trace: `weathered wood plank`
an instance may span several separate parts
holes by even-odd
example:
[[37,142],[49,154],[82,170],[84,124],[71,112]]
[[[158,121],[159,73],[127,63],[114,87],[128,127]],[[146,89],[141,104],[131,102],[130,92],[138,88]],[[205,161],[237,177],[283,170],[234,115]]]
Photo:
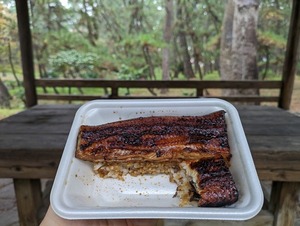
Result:
[[[254,154],[258,155],[258,154],[265,157],[269,156],[271,158],[273,153],[275,156],[273,157],[277,158],[288,159],[294,157],[295,159],[297,155],[299,159],[299,142],[300,144],[299,136],[280,136],[256,135],[247,135],[246,133],[246,135],[250,149],[253,153]],[[278,159],[279,162],[282,159]],[[268,156],[263,156],[266,155]]]
[[29,154],[40,155],[47,155],[56,151],[60,151],[64,148],[67,138],[66,134],[62,134],[56,133],[58,134],[46,134],[45,136],[41,133],[39,137],[37,134],[24,134],[16,136],[9,134],[1,134],[0,139],[1,146],[0,151],[1,158],[5,158],[5,155],[11,156],[15,155],[18,157],[24,157],[22,153],[25,151],[32,152]]
[[[261,121],[264,119],[261,120],[257,120],[259,121],[252,124],[247,124],[243,127],[246,134],[249,135],[254,135],[261,136],[259,135],[266,136],[272,136],[272,139],[280,139],[284,141],[283,139],[288,138],[290,137],[288,136],[297,137],[300,139],[300,132],[297,126],[300,126],[300,122],[295,122],[295,124],[289,123],[286,124],[282,123],[275,124],[271,122],[267,124],[263,124],[265,122]],[[278,129],[281,125],[281,129],[279,131]],[[257,123],[260,121],[262,123],[261,124]]]
[[273,182],[273,186],[272,191],[270,203],[272,208],[274,211],[274,226],[294,226],[295,221],[296,217],[296,211],[293,210],[295,210],[297,205],[298,197],[300,190],[300,182],[284,182],[286,183],[278,182]]
[[[154,99],[158,99],[165,98],[163,99],[178,98],[197,98],[197,96],[192,96],[194,97],[188,96],[189,97],[175,96],[128,96],[110,95],[106,96],[88,95],[71,95],[51,94],[39,94],[37,99],[44,100],[54,100],[75,101],[86,101],[100,99]],[[218,96],[208,96],[211,98],[220,98],[228,101],[235,102],[278,102],[279,98],[278,96],[230,96],[226,97]]]
[[[299,159],[291,160],[292,159],[286,160],[287,159],[283,160],[280,163],[280,159],[276,159],[274,158],[270,159],[261,157],[263,156],[258,156],[254,154],[253,156],[256,168],[260,170],[269,170],[273,172],[285,171],[289,173],[293,172],[292,171],[296,172],[300,170],[300,168]],[[268,160],[268,164],[264,163]],[[288,166],[288,162],[290,163]]]
[[[251,88],[266,89],[281,89],[281,81],[205,81],[191,80],[187,81],[173,80],[169,81],[143,80],[132,80],[128,81],[124,80],[114,80],[84,79],[71,80],[67,79],[37,79],[36,82],[37,86],[46,87],[88,87],[111,88],[111,94],[103,96],[99,95],[80,95],[70,94],[72,95],[64,94],[38,94],[38,100],[55,100],[76,101],[74,100],[85,101],[99,99],[115,98],[122,99],[124,98],[129,99],[154,98],[186,98],[181,96],[150,96],[152,95],[144,96],[121,96],[117,93],[119,88],[143,88],[141,89],[150,88],[166,88],[170,89],[174,88],[195,89],[196,93],[195,97],[200,97],[196,95],[202,95],[201,90],[213,88],[214,89],[225,89],[232,88],[247,89]],[[221,98],[233,102],[274,102],[278,103],[279,99],[279,92],[278,94],[254,96],[249,95],[247,96],[231,96],[227,97],[221,96],[210,96],[208,97]]]
[[260,180],[283,181],[289,182],[290,181],[300,181],[300,174],[299,169],[297,170],[287,170],[283,169],[279,170],[267,169],[262,169],[258,167],[256,167],[257,172]]
[[9,178],[54,178],[57,168],[59,164],[62,153],[62,149],[61,151],[49,154],[48,155],[44,153],[38,152],[35,153],[31,151],[29,156],[27,152],[23,153],[19,153],[17,156],[12,154],[1,157],[0,164],[0,177]]
[[38,179],[31,180],[21,179],[14,179],[14,185],[16,196],[18,210],[20,225],[23,226],[28,226],[39,225],[37,214],[38,207],[42,206],[41,205],[42,200],[41,187],[40,180]]
[[[280,109],[276,109],[276,107],[266,106],[259,106],[262,108],[258,108],[258,106],[254,105],[248,105],[249,107],[247,108],[237,107],[240,116],[246,118],[246,117],[255,119],[255,120],[252,120],[255,122],[257,115],[261,117],[275,119],[279,117],[284,118],[288,118],[286,119],[293,118],[300,118],[297,115]],[[276,122],[276,120],[273,121]]]
[[215,226],[271,226],[273,223],[273,215],[269,212],[265,210],[261,210],[258,215],[253,218],[249,220],[243,221],[231,221],[219,220],[221,221],[211,220],[207,221],[203,220],[164,220],[164,226]]
[[265,106],[257,106],[253,105],[248,107],[247,108],[238,106],[237,108],[242,122],[246,122],[247,124],[254,123],[262,121],[265,123],[269,123],[272,122],[273,124],[284,123],[288,123],[286,124],[298,122],[299,124],[299,116],[284,110],[275,107]]
[[37,109],[39,110],[25,111],[21,112],[17,114],[1,120],[1,122],[5,123],[5,122],[9,123],[24,122],[33,123],[31,124],[38,123],[49,123],[49,121],[54,122],[72,122],[76,111],[75,109],[63,109],[59,110],[53,109]]
[[38,166],[30,167],[22,165],[17,165],[13,167],[0,166],[0,177],[3,178],[27,179],[34,179],[49,178],[53,179],[55,177],[58,165],[59,161],[56,164],[55,162],[55,166],[42,166],[36,167]]
[[99,99],[107,99],[110,97],[106,96],[104,96],[98,95],[100,96],[94,95],[77,95],[73,94],[71,95],[53,94],[38,94],[37,97],[40,100],[57,100],[70,101],[89,101]]
[[262,116],[264,116],[264,114],[271,115],[275,114],[275,115],[279,116],[281,115],[285,115],[286,117],[290,117],[290,112],[287,111],[279,108],[275,106],[265,105],[246,105],[234,104],[235,107],[238,111],[240,115],[248,116],[250,113],[250,117],[255,117],[259,115]]
[[[63,134],[67,135],[69,133],[71,126],[71,122],[62,122],[59,120],[55,120],[53,117],[50,121],[49,118],[45,119],[47,121],[39,122],[40,121],[34,122],[30,122],[33,120],[28,120],[28,117],[27,120],[24,122],[13,123],[9,122],[2,122],[1,127],[7,128],[4,132],[4,130],[0,131],[0,135],[5,134],[13,134],[16,136],[24,134],[22,133],[33,134],[38,134],[36,133],[44,134],[50,136],[53,134]],[[36,141],[32,141],[30,142],[34,142]]]
[[210,88],[239,88],[243,89],[250,88],[261,88],[276,89],[280,89],[282,84],[281,81],[261,81],[255,80],[249,81],[241,80],[223,81],[219,81],[211,80],[213,81],[204,80],[206,81],[192,80],[187,81],[177,80],[161,80],[163,81],[155,80],[112,80],[90,79],[36,79],[36,86],[43,87],[81,87],[111,87],[134,88],[201,88],[205,89]]
[[291,127],[289,126],[294,125],[296,126],[300,124],[299,121],[299,117],[281,117],[283,116],[275,117],[261,116],[256,118],[254,122],[252,117],[241,115],[240,116],[243,125],[244,124],[249,128],[253,127],[253,125],[262,127],[265,125],[270,126],[274,126]]

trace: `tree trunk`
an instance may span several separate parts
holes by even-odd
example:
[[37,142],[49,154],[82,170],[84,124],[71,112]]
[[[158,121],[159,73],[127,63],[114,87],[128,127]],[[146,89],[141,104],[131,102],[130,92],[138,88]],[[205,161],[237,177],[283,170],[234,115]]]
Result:
[[199,75],[199,79],[202,80],[203,80],[203,75],[200,65],[200,61],[202,61],[202,57],[200,48],[199,47],[199,40],[197,36],[197,35],[194,34],[190,37],[192,38],[194,54],[193,53],[194,61],[194,69],[195,73],[198,73]]
[[206,6],[207,6],[207,10],[213,19],[213,22],[216,32],[219,33],[219,28],[218,24],[222,23],[221,22],[216,13],[216,12],[213,11],[213,5],[212,7],[208,0],[205,0]]
[[[163,37],[166,45],[167,46],[163,48],[162,53],[162,79],[165,80],[170,80],[170,47],[172,36],[173,13],[173,0],[165,0],[165,9],[166,11],[164,31]],[[161,90],[161,93],[164,94],[168,92],[168,88],[167,90],[166,88]]]
[[18,87],[22,86],[21,85],[21,82],[19,80],[16,74],[12,58],[12,54],[10,41],[8,41],[8,53],[9,61],[13,75],[17,83]]
[[[193,55],[192,53],[194,60],[193,58],[194,66],[194,78],[196,73],[200,74],[199,75],[200,80],[204,79],[203,78],[203,75],[199,63],[202,57],[201,55],[201,51],[199,46],[200,44],[198,36],[197,37],[195,28],[192,27],[190,21],[194,20],[193,19],[193,15],[190,15],[190,13],[188,13],[188,11],[185,15],[185,25],[191,38],[193,50]],[[185,8],[187,12],[186,4],[188,2],[185,2]],[[196,7],[195,5],[194,7]],[[219,32],[218,30],[217,32]]]
[[[145,44],[144,45],[142,48],[143,53],[146,64],[148,65],[149,75],[150,80],[156,80],[155,71],[154,73],[154,68],[151,57],[149,51],[149,46]],[[148,90],[153,96],[157,96],[158,95],[154,92],[153,88],[148,88]]]
[[132,34],[133,32],[133,31],[137,33],[141,32],[143,29],[143,16],[141,12],[143,7],[143,0],[140,2],[137,0],[130,0],[129,3],[130,7],[131,5],[132,12],[131,10],[131,15],[129,29],[129,34]]
[[86,24],[88,32],[88,37],[87,37],[89,41],[92,46],[96,46],[96,43],[94,37],[95,39],[94,32],[92,26],[92,22],[90,16],[89,17],[87,6],[88,8],[88,2],[87,4],[86,0],[83,0],[82,5],[83,3],[83,15],[86,21]]
[[[222,30],[221,42],[220,61],[220,69],[221,79],[226,80],[233,80],[231,57],[232,52],[233,32],[233,28],[234,6],[234,0],[228,0],[225,10],[223,21]],[[223,89],[223,94],[226,95],[228,94],[226,88],[224,91]]]
[[6,86],[5,85],[0,78],[0,107],[10,108],[10,101],[11,97]]
[[270,54],[269,47],[267,46],[263,49],[265,49],[265,53],[266,61],[263,74],[262,76],[262,80],[265,80],[267,76],[269,68],[270,62]]
[[191,64],[191,60],[188,48],[188,45],[185,32],[183,13],[183,3],[180,1],[178,1],[177,7],[178,7],[177,11],[177,15],[179,26],[179,30],[178,35],[180,47],[180,51],[183,59],[184,73],[186,77],[186,78],[190,79],[191,78],[195,78],[195,75]]
[[151,57],[149,51],[149,46],[146,44],[144,44],[142,48],[143,53],[145,61],[148,66],[149,73],[150,79],[151,80],[156,80],[155,71],[154,73],[154,68]]
[[195,77],[190,60],[190,55],[188,49],[187,41],[184,32],[180,32],[178,36],[179,36],[180,47],[183,59],[183,64],[184,74],[188,79],[193,78]]
[[[229,0],[226,7],[223,23],[223,31],[221,41],[220,70],[222,79],[229,80],[258,80],[257,55],[257,39],[256,34],[259,0]],[[259,93],[258,89],[231,89],[231,90],[222,91],[224,95],[239,95],[248,94],[258,95]]]
[[[233,24],[233,32],[232,55],[232,71],[234,79],[247,80],[258,80],[257,55],[257,38],[256,34],[258,13],[259,0],[235,0],[235,10]],[[259,94],[258,89],[250,89],[246,90],[244,89],[242,90],[238,90],[236,94],[250,94],[257,95]]]

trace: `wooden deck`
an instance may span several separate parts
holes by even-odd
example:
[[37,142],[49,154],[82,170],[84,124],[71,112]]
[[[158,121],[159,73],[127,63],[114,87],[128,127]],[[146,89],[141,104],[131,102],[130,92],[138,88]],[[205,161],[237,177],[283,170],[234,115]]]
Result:
[[[13,178],[15,189],[21,225],[37,225],[36,215],[36,211],[41,202],[40,183],[40,178],[54,178],[74,115],[79,106],[73,105],[39,105],[0,121],[0,177],[5,178]],[[294,225],[294,221],[296,216],[296,209],[297,195],[300,189],[300,117],[279,108],[266,106],[237,106],[259,176],[261,180],[273,181],[273,185],[270,202],[266,203],[267,208],[262,212],[268,214],[272,217],[274,225]]]

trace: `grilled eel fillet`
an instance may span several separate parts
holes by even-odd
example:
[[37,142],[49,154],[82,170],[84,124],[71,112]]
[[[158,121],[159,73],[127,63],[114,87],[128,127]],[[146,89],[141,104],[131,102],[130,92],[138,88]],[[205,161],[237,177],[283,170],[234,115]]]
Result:
[[184,205],[191,201],[196,201],[198,206],[220,206],[229,205],[237,201],[238,197],[238,191],[228,167],[231,156],[229,148],[225,119],[225,111],[219,111],[203,116],[171,116],[139,118],[110,123],[98,126],[88,126],[84,125],[80,127],[75,155],[79,159],[90,161],[96,164],[95,170],[100,177],[107,178],[115,178],[122,179],[127,173],[134,176],[148,174],[157,174],[162,173],[170,175],[170,180],[178,184],[177,193],[181,200],[181,204]]
[[225,111],[221,110],[204,116],[158,116],[139,118],[109,123],[97,126],[90,126],[82,125],[79,130],[77,145],[75,156],[80,159],[93,162],[126,161],[153,161],[186,160],[206,158],[223,158],[229,161],[231,157],[228,141],[225,118]]

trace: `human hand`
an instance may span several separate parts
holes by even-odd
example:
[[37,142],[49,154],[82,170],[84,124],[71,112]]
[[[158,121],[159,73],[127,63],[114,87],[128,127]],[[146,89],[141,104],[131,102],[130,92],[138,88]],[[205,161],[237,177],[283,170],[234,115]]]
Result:
[[159,220],[151,219],[112,219],[108,220],[104,219],[90,220],[70,220],[64,219],[58,216],[53,210],[50,206],[40,226],[87,226],[85,225],[92,226],[156,226],[160,225]]

